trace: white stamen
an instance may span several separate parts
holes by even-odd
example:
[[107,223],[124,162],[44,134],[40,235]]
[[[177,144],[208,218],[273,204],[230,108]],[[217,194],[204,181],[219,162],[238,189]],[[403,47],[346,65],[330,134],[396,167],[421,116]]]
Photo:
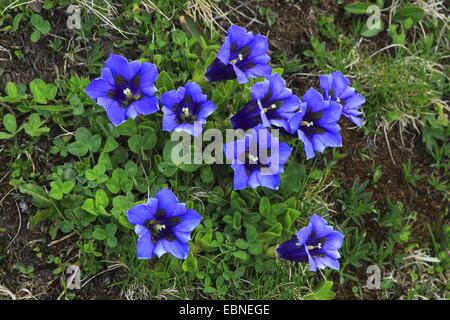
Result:
[[155,226],[154,224],[154,229],[158,231],[160,231],[166,229],[166,226],[164,224],[160,225],[161,224],[156,224]]
[[191,115],[190,114],[189,108],[185,107],[183,109],[182,107],[182,111],[185,117],[187,118]]
[[276,109],[277,107],[277,106],[274,102],[271,106],[272,109]]
[[128,97],[130,97],[132,94],[131,90],[128,88],[127,88],[123,90],[123,93]]
[[248,156],[251,161],[256,162],[257,162],[259,158],[258,157],[251,154],[248,155],[250,156]]
[[239,53],[238,58],[241,62],[243,60],[243,56],[244,55],[240,54]]
[[311,122],[306,121],[302,121],[301,124],[301,126],[307,126],[308,128],[313,126],[314,124],[311,120]]

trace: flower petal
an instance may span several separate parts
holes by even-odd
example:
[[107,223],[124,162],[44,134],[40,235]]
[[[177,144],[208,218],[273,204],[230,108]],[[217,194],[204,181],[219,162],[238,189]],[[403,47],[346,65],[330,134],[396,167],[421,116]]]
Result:
[[152,96],[144,96],[144,97],[138,100],[131,103],[127,110],[127,117],[133,119],[137,117],[135,116],[142,115],[149,115],[154,113],[158,111],[159,110],[158,105],[158,101],[156,97]]
[[179,259],[186,259],[189,251],[189,247],[187,243],[185,243],[181,242],[176,239],[172,241],[166,240],[168,239],[164,239],[160,241],[163,245],[166,251],[174,256]]
[[137,243],[137,253],[138,259],[150,259],[153,257],[153,253],[155,248],[155,246],[151,238],[151,236],[149,232],[147,230],[147,232],[143,234],[138,238]]
[[188,209],[184,214],[184,215],[180,216],[180,220],[176,226],[173,229],[177,231],[185,232],[189,232],[195,229],[202,219],[202,216],[196,211],[192,209]]
[[158,208],[165,210],[167,214],[169,210],[173,208],[173,205],[178,203],[178,199],[172,191],[167,188],[162,188],[156,195],[157,200],[158,198]]

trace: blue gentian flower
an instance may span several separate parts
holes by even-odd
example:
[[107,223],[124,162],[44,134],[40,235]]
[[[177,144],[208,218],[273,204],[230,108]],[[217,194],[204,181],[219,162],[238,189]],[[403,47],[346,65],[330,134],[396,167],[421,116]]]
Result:
[[93,80],[86,89],[86,93],[99,105],[105,109],[108,117],[113,125],[117,126],[124,122],[129,118],[133,119],[140,115],[148,115],[158,111],[158,101],[154,94],[156,91],[154,84],[158,75],[158,71],[155,65],[147,62],[141,63],[136,60],[129,63],[126,58],[119,55],[111,54],[105,63],[105,67],[101,70],[101,77]]
[[323,152],[326,147],[338,147],[342,146],[342,139],[340,135],[340,128],[337,122],[340,118],[342,113],[342,107],[338,102],[331,100],[324,100],[324,97],[316,90],[312,88],[305,93],[302,100],[306,103],[303,108],[299,111],[301,118],[300,126],[297,132],[299,139],[303,142],[307,159],[313,158],[317,152]]
[[310,219],[309,224],[297,232],[294,238],[283,243],[276,248],[277,255],[281,258],[296,262],[308,262],[310,271],[315,271],[318,269],[323,269],[327,266],[335,270],[339,270],[340,264],[338,260],[340,256],[339,250],[342,246],[344,238],[343,234],[338,231],[334,231],[332,226],[328,226],[327,221],[318,215],[314,214]]
[[349,81],[343,74],[338,71],[336,71],[328,75],[324,75],[320,76],[320,85],[324,92],[324,99],[336,101],[343,105],[342,114],[355,124],[360,127],[362,126],[362,121],[360,108],[365,102],[365,98],[356,92],[354,88],[349,86]]
[[261,186],[276,190],[280,187],[280,175],[283,171],[283,166],[288,160],[292,150],[288,144],[281,142],[270,133],[270,131],[260,124],[246,133],[243,139],[230,142],[225,145],[225,154],[228,162],[231,162],[231,166],[234,171],[234,190],[240,190],[249,187],[254,188]]
[[281,128],[287,132],[292,134],[296,132],[299,127],[301,117],[298,112],[302,105],[302,103],[298,97],[292,94],[292,90],[285,87],[285,82],[279,74],[275,73],[267,78],[265,81],[254,84],[251,89],[253,99],[248,103],[229,120],[234,128],[249,129],[254,127],[261,123],[266,127],[277,127]]
[[179,203],[177,198],[169,189],[165,188],[156,194],[156,198],[150,198],[146,204],[141,204],[131,208],[128,212],[128,219],[131,224],[135,226],[135,232],[139,237],[137,243],[137,255],[139,259],[150,259],[155,256],[160,257],[165,253],[169,253],[179,259],[186,259],[189,249],[188,242],[190,239],[190,232],[195,229],[200,222],[202,218],[199,213],[192,209],[187,209],[184,203]]
[[267,37],[259,34],[255,35],[244,28],[234,25],[232,25],[228,30],[223,44],[218,53],[216,58],[208,68],[205,74],[209,81],[217,81],[228,80],[237,78],[238,83],[242,84],[248,82],[250,78],[254,78],[259,76],[263,77],[267,77],[271,75],[272,70],[268,63],[271,58],[267,55],[268,49],[268,42]]
[[162,110],[164,114],[162,126],[164,131],[184,131],[192,135],[197,136],[201,133],[200,127],[206,123],[206,118],[213,113],[216,107],[202,92],[201,87],[197,84],[189,81],[184,87],[180,87],[176,90],[172,90],[163,94],[161,97]]

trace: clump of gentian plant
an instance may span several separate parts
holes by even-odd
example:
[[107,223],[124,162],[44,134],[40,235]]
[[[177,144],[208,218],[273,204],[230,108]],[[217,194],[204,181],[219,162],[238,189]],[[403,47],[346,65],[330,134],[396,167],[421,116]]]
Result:
[[216,58],[206,71],[206,76],[209,81],[219,81],[235,79],[241,84],[249,82],[249,78],[255,78],[259,76],[264,77],[268,77],[272,74],[272,69],[268,64],[271,58],[267,55],[268,49],[268,38],[262,35],[254,35],[243,28],[233,24],[228,30],[223,44],[218,53]]
[[93,80],[86,89],[87,95],[106,111],[108,117],[113,125],[117,126],[124,122],[129,118],[134,119],[139,115],[149,115],[158,111],[158,100],[154,95],[156,91],[155,82],[158,76],[158,71],[155,65],[147,62],[141,63],[137,60],[129,62],[127,59],[119,55],[111,54],[105,63],[105,67],[101,70],[101,77]]
[[201,87],[197,84],[189,81],[184,87],[180,87],[176,90],[172,90],[163,94],[161,97],[162,111],[164,114],[162,125],[163,131],[183,131],[195,136],[201,135],[201,130],[193,130],[206,123],[206,118],[213,113],[216,107],[202,92]]
[[[257,82],[251,87],[252,99],[229,119],[234,128],[247,130],[242,139],[224,144],[225,155],[234,171],[234,189],[256,188],[260,186],[275,190],[279,188],[281,181],[280,177],[292,151],[290,146],[272,135],[269,129],[280,129],[283,133],[298,137],[303,143],[307,159],[313,158],[317,152],[323,152],[326,147],[340,147],[342,143],[338,121],[343,114],[360,127],[362,123],[360,108],[365,99],[351,87],[347,78],[338,71],[319,77],[323,94],[312,88],[303,95],[302,101],[287,87],[285,82],[279,74],[273,74],[269,62],[267,37],[249,32],[244,28],[234,25],[229,29],[215,60],[207,69],[205,76],[211,82],[236,79],[239,84],[247,83],[253,78],[264,77],[263,82]],[[128,213],[128,220],[133,225],[138,236],[137,255],[139,259],[148,259],[168,253],[179,259],[184,259],[188,256],[190,235],[202,219],[199,213],[179,202],[176,196],[165,187],[146,203],[131,208]],[[154,84],[158,75],[158,69],[151,63],[128,62],[124,57],[112,54],[107,60],[99,78],[92,81],[86,90],[87,94],[104,108],[112,124],[116,126],[139,115],[148,115],[158,111],[158,99],[153,95],[157,92]],[[294,238],[279,245],[276,250],[278,257],[297,262],[307,262],[311,271],[326,268],[339,269],[339,253],[344,237],[339,231],[335,231],[322,217],[313,214],[308,225],[297,232]],[[208,118],[216,109],[215,104],[202,92],[202,88],[194,82],[188,82],[183,86],[165,93],[161,97],[163,117],[162,124],[163,132],[183,131],[195,136],[199,135]]]
[[292,239],[280,244],[276,249],[278,257],[296,262],[308,262],[310,271],[315,271],[318,269],[323,269],[327,266],[335,270],[339,270],[340,264],[338,260],[340,256],[339,250],[342,246],[344,238],[342,233],[333,229],[333,227],[329,226],[327,221],[318,215],[314,214],[310,219],[309,224],[305,227],[299,230]]
[[200,222],[202,218],[199,213],[192,209],[188,209],[184,203],[179,203],[177,198],[169,189],[165,188],[156,194],[156,198],[150,198],[147,203],[138,205],[130,209],[128,213],[128,219],[131,224],[135,226],[135,231],[138,236],[137,249],[138,258],[143,259],[150,259],[155,256],[160,257],[166,253],[169,253],[179,259],[186,259],[189,249],[190,232],[195,229]]

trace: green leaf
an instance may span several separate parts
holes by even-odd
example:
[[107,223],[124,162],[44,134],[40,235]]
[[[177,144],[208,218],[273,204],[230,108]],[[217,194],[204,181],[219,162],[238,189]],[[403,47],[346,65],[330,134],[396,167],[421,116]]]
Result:
[[19,185],[19,191],[32,197],[32,201],[35,206],[39,208],[47,208],[53,205],[46,191],[41,187],[37,185],[29,183],[28,183],[26,184]]
[[117,245],[117,240],[115,236],[108,236],[106,240],[106,245],[111,248],[115,248]]
[[15,133],[17,130],[17,123],[16,119],[13,115],[8,113],[3,118],[3,124],[6,130],[10,132],[11,133]]
[[41,122],[41,119],[39,115],[35,113],[34,113],[29,116],[28,120],[29,121],[24,124],[24,128],[25,132],[26,133],[32,137],[37,137],[44,133],[47,133],[51,130],[47,127],[41,127],[43,126],[43,122]]
[[158,164],[158,170],[167,177],[170,177],[174,175],[178,169],[176,165],[171,162],[162,162]]
[[119,145],[115,139],[110,134],[106,140],[105,145],[103,149],[103,152],[107,152],[106,153],[114,151]]
[[32,229],[39,223],[49,219],[54,216],[57,212],[54,208],[47,208],[49,209],[38,210],[37,212],[32,218],[30,222],[30,228]]
[[117,229],[117,225],[113,223],[108,223],[105,227],[105,232],[106,232],[108,236],[114,236],[116,233]]
[[30,82],[30,89],[32,93],[34,101],[41,104],[47,104],[48,100],[53,100],[56,96],[57,92],[57,88],[55,84],[47,84],[41,79],[34,79],[34,80]]
[[31,41],[33,42],[37,42],[39,41],[41,37],[41,32],[40,34],[39,30],[34,30],[32,34],[31,35]]
[[397,22],[403,22],[409,19],[411,19],[412,20],[414,24],[416,24],[421,21],[424,17],[425,16],[425,12],[422,8],[414,6],[407,6],[396,11],[396,13],[394,17]]
[[304,298],[306,300],[331,300],[335,298],[336,294],[332,290],[333,285],[333,281],[325,281],[322,285],[316,292],[305,295]]
[[198,270],[198,267],[197,260],[194,256],[190,256],[185,260],[183,261],[182,266],[183,271],[188,272],[194,272]]
[[367,14],[367,10],[370,5],[372,5],[371,3],[363,2],[357,2],[355,3],[349,4],[344,7],[345,11],[355,14]]
[[83,142],[80,141],[76,141],[70,144],[69,144],[67,148],[68,152],[76,156],[81,157],[85,156],[88,153],[89,149],[87,145]]
[[100,227],[96,227],[92,234],[93,237],[97,240],[103,241],[104,240],[107,238],[107,233]]
[[174,82],[170,75],[165,71],[162,71],[158,76],[157,80],[156,81],[156,88],[157,86],[159,92],[163,93],[167,91],[172,90],[174,87]]
[[383,30],[384,32],[384,22],[382,21],[380,21],[380,23],[379,27],[373,27],[369,29],[369,28],[366,23],[361,31],[361,35],[367,38],[371,38],[376,36],[382,32]]
[[270,214],[270,200],[266,197],[262,197],[259,204],[259,211],[264,217],[268,217]]
[[105,208],[108,206],[109,202],[108,196],[107,195],[105,191],[101,189],[99,189],[96,191],[95,198],[95,204],[96,208]]
[[49,22],[42,17],[41,15],[37,14],[32,14],[30,21],[34,28],[36,28],[40,32],[45,35],[46,34],[51,30],[51,26]]
[[239,250],[240,251],[233,252],[233,256],[240,260],[244,261],[245,263],[248,259],[248,255],[245,251]]
[[203,183],[208,184],[213,183],[215,179],[214,174],[212,170],[211,166],[203,166],[201,169],[200,173],[200,177],[203,182]]

